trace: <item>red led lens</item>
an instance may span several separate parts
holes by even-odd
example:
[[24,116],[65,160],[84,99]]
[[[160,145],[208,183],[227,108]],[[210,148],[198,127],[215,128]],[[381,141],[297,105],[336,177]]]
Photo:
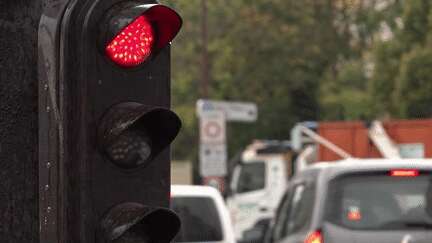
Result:
[[362,218],[362,216],[359,210],[352,210],[354,211],[349,211],[347,215],[348,220],[353,221],[360,221]]
[[106,47],[105,51],[109,58],[116,63],[121,66],[126,67],[132,67],[137,66],[144,62],[151,54],[155,38],[154,33],[152,26],[145,16],[140,16],[122,30]]
[[307,236],[307,237],[304,242],[305,243],[324,243],[323,238],[320,231],[315,231],[313,232]]
[[390,176],[399,177],[414,177],[419,176],[419,172],[418,170],[410,169],[396,169],[398,170],[394,170],[390,171]]

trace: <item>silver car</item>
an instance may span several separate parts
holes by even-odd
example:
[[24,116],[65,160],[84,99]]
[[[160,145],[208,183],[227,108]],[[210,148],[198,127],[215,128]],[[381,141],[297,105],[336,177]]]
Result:
[[351,159],[343,161],[328,163],[318,163],[297,174],[291,181],[266,238],[267,243],[421,243],[432,242],[432,160],[408,159],[398,159],[394,160],[382,159]]

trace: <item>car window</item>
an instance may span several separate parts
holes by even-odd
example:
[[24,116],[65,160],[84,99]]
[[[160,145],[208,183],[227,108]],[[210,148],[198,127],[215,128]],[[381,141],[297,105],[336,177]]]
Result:
[[283,238],[282,231],[284,223],[286,220],[287,215],[288,217],[289,198],[289,190],[284,196],[280,204],[276,213],[276,217],[275,222],[272,233],[272,237],[271,237],[273,241],[277,241],[282,238]]
[[256,162],[252,163],[246,163],[242,165],[239,178],[237,190],[238,193],[242,193],[254,191],[262,189],[265,187],[265,166],[264,162]]
[[295,233],[308,229],[311,222],[315,195],[315,186],[311,183],[306,184],[300,184],[292,187],[288,191],[280,205],[277,214],[276,222],[275,223],[272,234],[272,240],[276,241],[289,235]]
[[285,236],[306,230],[309,228],[311,222],[314,202],[315,194],[315,187],[312,182],[307,184],[301,184],[294,187],[292,194],[289,201],[288,214],[285,220],[284,225],[282,231],[282,235]]
[[422,175],[411,177],[397,177],[391,176],[387,173],[381,174],[367,174],[346,176],[335,180],[330,184],[329,195],[327,202],[327,213],[326,220],[334,224],[352,229],[361,230],[400,229],[404,229],[417,226],[422,227],[427,224],[432,225],[432,190],[431,177],[428,175]]
[[181,220],[181,228],[178,234],[174,240],[174,242],[197,242],[220,241],[223,239],[221,221],[215,203],[212,198],[206,197],[173,197],[171,200],[171,207],[179,216]]

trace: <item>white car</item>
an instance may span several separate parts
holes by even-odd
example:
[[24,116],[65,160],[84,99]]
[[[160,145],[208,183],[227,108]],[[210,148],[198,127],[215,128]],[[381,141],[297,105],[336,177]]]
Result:
[[280,206],[273,226],[266,236],[266,243],[372,243],[421,243],[432,242],[432,159],[348,159],[337,162],[325,163],[318,163],[310,166],[295,175],[291,180]]
[[177,213],[181,220],[181,228],[178,234],[174,240],[174,242],[207,242],[230,243],[235,243],[235,238],[230,215],[226,207],[222,197],[218,191],[212,187],[204,186],[174,185],[171,188],[171,209]]

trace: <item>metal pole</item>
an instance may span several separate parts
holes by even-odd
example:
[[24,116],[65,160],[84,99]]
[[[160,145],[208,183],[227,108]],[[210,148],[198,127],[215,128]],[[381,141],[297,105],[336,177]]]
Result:
[[397,147],[390,137],[386,132],[382,124],[382,122],[378,121],[374,121],[372,124],[371,128],[368,130],[368,134],[370,138],[373,142],[384,158],[401,158],[399,151]]
[[201,91],[201,97],[206,98],[208,97],[209,91],[209,68],[208,47],[208,21],[207,17],[208,13],[207,8],[207,0],[202,0],[202,15],[201,26],[202,48],[202,63],[201,67],[202,75],[200,84],[201,88],[200,93]]
[[304,126],[300,126],[301,131],[317,142],[321,144],[334,152],[340,156],[345,159],[352,158],[353,156],[348,153],[328,140],[321,136],[317,134],[313,131]]

